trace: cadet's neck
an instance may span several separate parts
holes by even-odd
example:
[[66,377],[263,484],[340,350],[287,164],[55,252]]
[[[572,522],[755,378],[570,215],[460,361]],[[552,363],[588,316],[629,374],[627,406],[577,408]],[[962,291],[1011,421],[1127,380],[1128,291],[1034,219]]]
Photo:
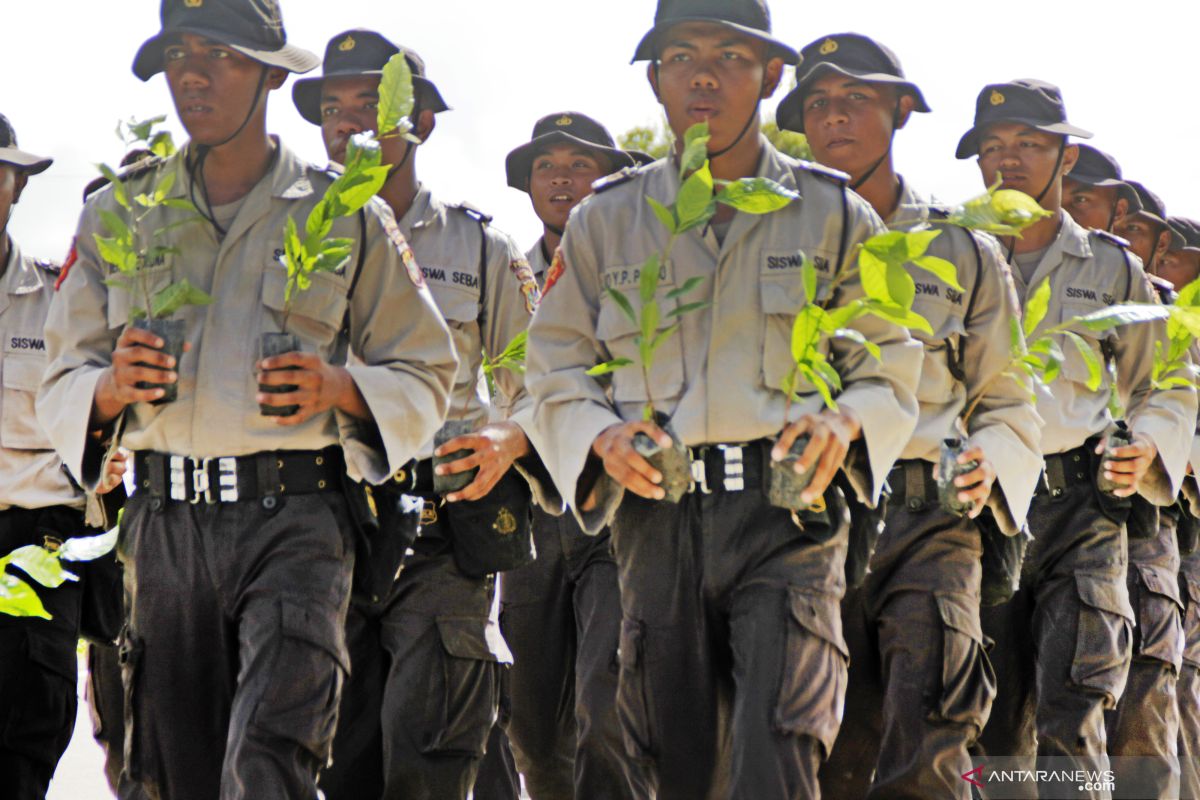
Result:
[[711,160],[710,167],[714,179],[730,181],[756,176],[762,155],[762,141],[756,129],[749,131],[728,151]]
[[[900,180],[894,169],[890,152],[864,183],[854,189],[856,193],[869,203],[882,220],[890,219],[899,206],[901,186]],[[853,175],[851,185],[861,179],[862,175]]]
[[1050,246],[1058,236],[1062,223],[1062,212],[1060,208],[1048,209],[1054,211],[1054,216],[1044,219],[1025,229],[1020,238],[1010,237],[1005,237],[1002,242],[1012,253],[1019,254],[1041,250]]
[[388,204],[397,220],[402,219],[406,213],[410,210],[420,186],[415,169],[415,151],[409,155],[404,165],[400,169],[393,173],[379,193],[380,197]]
[[6,228],[0,231],[0,278],[6,273],[9,259],[12,252],[12,247],[10,238],[7,233]]
[[544,251],[552,257],[559,246],[561,242],[561,236],[557,233],[548,227],[544,227],[543,240],[543,245]]
[[278,143],[265,133],[265,120],[255,120],[232,141],[211,149],[204,161],[204,178],[208,204],[212,206],[226,205],[244,197],[260,182],[270,169]]

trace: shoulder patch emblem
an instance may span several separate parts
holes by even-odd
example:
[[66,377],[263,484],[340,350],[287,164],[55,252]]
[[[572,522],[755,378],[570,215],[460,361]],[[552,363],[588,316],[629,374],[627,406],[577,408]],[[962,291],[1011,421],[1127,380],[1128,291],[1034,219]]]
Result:
[[78,258],[75,239],[73,239],[71,245],[68,255],[64,261],[54,286],[55,292],[60,289],[68,274],[71,268],[76,262]]
[[561,246],[556,249],[552,263],[546,272],[546,278],[545,285],[541,293],[541,297],[545,297],[565,272],[565,263],[562,254]]
[[400,255],[406,271],[413,285],[419,288],[424,288],[425,282],[424,278],[411,247],[403,235],[394,219],[389,214],[384,221],[385,231]]
[[525,308],[528,314],[532,315],[540,301],[541,293],[531,267],[525,258],[510,261],[510,269],[520,283],[520,290],[523,297]]

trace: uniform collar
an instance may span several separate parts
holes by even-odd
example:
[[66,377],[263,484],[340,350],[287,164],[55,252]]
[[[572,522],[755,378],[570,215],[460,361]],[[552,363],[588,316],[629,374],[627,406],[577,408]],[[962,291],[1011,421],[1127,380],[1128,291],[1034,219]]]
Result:
[[4,292],[10,295],[22,295],[31,293],[39,290],[42,284],[36,265],[29,259],[24,258],[18,245],[9,237],[10,248],[9,259],[2,280]]
[[[767,178],[794,192],[799,193],[794,167],[790,159],[776,149],[765,136],[759,135],[762,147],[759,164],[754,177]],[[756,226],[763,223],[765,215],[742,213],[735,213],[723,243],[718,247],[721,252],[731,251]]]
[[929,208],[932,202],[931,198],[923,195],[910,185],[901,174],[898,178],[900,182],[900,191],[897,207],[885,222],[888,227],[892,228],[899,224],[907,228],[926,223],[929,217]]
[[1093,255],[1090,238],[1088,230],[1077,224],[1070,215],[1060,211],[1062,222],[1055,244],[1061,243],[1062,250],[1070,254],[1084,259],[1089,258]]
[[444,206],[432,193],[424,183],[420,183],[409,209],[398,222],[401,232],[407,237],[412,231],[426,227],[434,222],[443,212]]

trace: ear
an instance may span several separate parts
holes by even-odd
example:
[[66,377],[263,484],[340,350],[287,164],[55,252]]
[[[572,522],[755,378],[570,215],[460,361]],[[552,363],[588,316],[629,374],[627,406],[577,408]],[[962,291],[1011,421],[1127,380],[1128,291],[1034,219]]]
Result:
[[772,58],[767,62],[764,73],[763,86],[761,94],[761,99],[767,99],[771,97],[779,86],[783,72],[784,64],[782,58]]
[[1165,254],[1169,250],[1172,238],[1170,229],[1164,229],[1159,234],[1155,250],[1156,257],[1160,257]]
[[1060,175],[1063,176],[1069,174],[1078,161],[1079,155],[1079,149],[1077,145],[1067,145],[1064,150]]
[[418,116],[416,128],[414,133],[422,142],[426,142],[436,127],[436,114],[431,110],[421,110]]
[[647,80],[651,87],[656,99],[661,105],[662,101],[659,90],[658,79],[658,71],[656,62],[650,62],[647,66]]
[[896,130],[903,129],[908,122],[915,107],[915,101],[912,95],[905,93],[899,99],[897,103],[897,110],[898,108]]
[[13,198],[12,202],[14,205],[18,203],[22,193],[27,184],[28,173],[21,171],[16,171],[14,178]]
[[268,91],[272,91],[281,88],[286,81],[288,76],[288,72],[280,68],[270,68],[268,71],[265,86]]
[[1129,201],[1125,198],[1119,198],[1115,204],[1114,215],[1114,220],[1119,220],[1129,214]]

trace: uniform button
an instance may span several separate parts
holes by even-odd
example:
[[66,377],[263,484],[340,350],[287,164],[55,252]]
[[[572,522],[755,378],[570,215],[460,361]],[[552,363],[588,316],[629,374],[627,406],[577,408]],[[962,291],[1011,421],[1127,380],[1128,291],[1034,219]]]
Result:
[[277,498],[273,496],[267,496],[262,499],[262,505],[264,509],[268,510],[272,510],[276,507],[277,503]]
[[1079,454],[1075,454],[1071,457],[1073,461],[1078,462],[1080,461],[1080,456]]
[[917,510],[922,506],[922,501],[918,498],[911,498],[907,500],[907,507],[912,510]]
[[1054,497],[1059,497],[1063,495],[1064,490],[1061,488],[1053,488],[1050,494]]

